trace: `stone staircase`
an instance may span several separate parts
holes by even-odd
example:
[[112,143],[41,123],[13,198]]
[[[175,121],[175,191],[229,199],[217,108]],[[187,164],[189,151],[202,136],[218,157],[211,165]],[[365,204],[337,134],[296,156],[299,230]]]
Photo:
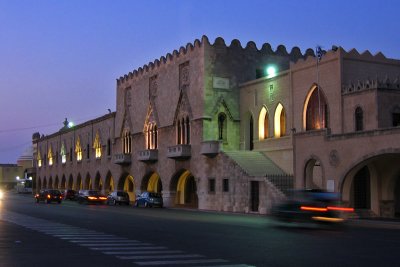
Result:
[[225,154],[231,159],[246,173],[250,176],[255,177],[264,177],[267,182],[271,184],[284,194],[288,190],[293,188],[293,176],[288,175],[278,166],[270,159],[261,152],[253,151],[245,151],[242,150],[238,151],[224,151]]

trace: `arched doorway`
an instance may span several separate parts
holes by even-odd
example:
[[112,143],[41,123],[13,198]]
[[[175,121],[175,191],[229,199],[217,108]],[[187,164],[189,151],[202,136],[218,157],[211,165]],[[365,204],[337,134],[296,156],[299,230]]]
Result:
[[104,189],[105,194],[107,194],[115,190],[114,181],[114,180],[110,171],[107,174],[105,182]]
[[92,188],[92,181],[89,173],[88,172],[85,179],[84,188],[86,190],[91,190]]
[[73,178],[72,173],[69,177],[68,184],[68,189],[73,189]]
[[121,177],[118,184],[118,190],[121,190],[127,192],[129,196],[130,201],[133,202],[136,200],[135,187],[134,180],[133,176],[129,175],[130,174],[126,174],[122,176]]
[[316,159],[310,159],[306,164],[304,174],[304,188],[311,189],[322,189],[324,188],[324,184],[323,173],[320,161]]
[[102,191],[103,189],[103,185],[101,177],[99,172],[97,172],[95,179],[94,185],[94,189],[97,190]]
[[65,175],[63,175],[61,181],[60,189],[67,189],[66,179]]
[[49,178],[48,187],[49,189],[53,189],[53,181],[52,177]]
[[75,190],[82,190],[82,179],[80,174],[78,174],[77,179],[75,186]]
[[39,176],[38,183],[38,189],[41,190],[42,188],[42,184],[41,179]]
[[155,172],[154,172],[146,175],[142,180],[141,190],[144,191],[161,193],[162,191],[162,183],[159,175]]
[[54,184],[54,189],[59,189],[59,180],[58,176],[56,176]]
[[46,177],[44,177],[43,182],[43,189],[47,189],[47,181]]
[[188,207],[193,208],[198,208],[198,204],[197,187],[195,179],[191,173],[187,170],[181,170],[175,175],[171,181],[171,191],[176,192],[175,197],[175,202],[174,200],[175,205]]
[[371,207],[371,199],[370,174],[369,170],[367,166],[364,166],[356,173],[354,177],[351,191],[352,195],[352,202],[355,209],[370,209]]

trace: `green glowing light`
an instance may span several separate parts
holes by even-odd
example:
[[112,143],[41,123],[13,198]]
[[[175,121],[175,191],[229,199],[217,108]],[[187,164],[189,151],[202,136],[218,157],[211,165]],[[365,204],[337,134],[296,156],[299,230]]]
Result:
[[277,70],[275,66],[268,66],[266,70],[267,74],[267,77],[270,78],[275,77],[277,73]]
[[69,122],[68,125],[69,128],[71,128],[75,125],[74,124],[73,122]]

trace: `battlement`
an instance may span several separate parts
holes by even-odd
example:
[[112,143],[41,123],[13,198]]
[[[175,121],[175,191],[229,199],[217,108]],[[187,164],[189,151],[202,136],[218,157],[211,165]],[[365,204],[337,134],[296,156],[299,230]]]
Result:
[[224,39],[220,37],[216,38],[213,44],[210,43],[207,36],[203,35],[201,39],[202,40],[196,39],[193,44],[189,42],[185,47],[181,46],[179,50],[174,50],[173,52],[161,57],[161,58],[147,64],[117,79],[117,84],[120,85],[134,78],[136,78],[165,64],[169,64],[177,59],[205,46],[218,49],[228,49],[243,53],[258,53],[265,55],[289,57],[290,61],[295,61],[309,57],[315,57],[314,50],[310,48],[306,50],[304,54],[302,54],[300,48],[294,46],[289,53],[284,45],[278,45],[275,51],[274,51],[269,43],[264,43],[260,49],[258,49],[254,41],[249,41],[244,48],[238,39],[231,40],[231,44],[227,46]]
[[400,84],[399,77],[397,77],[391,81],[388,77],[387,75],[385,78],[381,79],[377,78],[373,79],[368,79],[364,81],[359,80],[346,85],[342,85],[342,95],[344,95],[356,93],[363,91],[377,89],[399,90],[400,90]]

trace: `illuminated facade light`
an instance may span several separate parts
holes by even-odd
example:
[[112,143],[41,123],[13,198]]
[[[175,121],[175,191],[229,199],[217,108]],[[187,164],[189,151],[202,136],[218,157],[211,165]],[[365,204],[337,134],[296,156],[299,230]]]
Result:
[[266,68],[267,78],[272,78],[276,76],[277,74],[277,68],[274,66],[269,66]]
[[73,122],[69,122],[68,124],[68,128],[70,128],[74,127],[74,123]]

